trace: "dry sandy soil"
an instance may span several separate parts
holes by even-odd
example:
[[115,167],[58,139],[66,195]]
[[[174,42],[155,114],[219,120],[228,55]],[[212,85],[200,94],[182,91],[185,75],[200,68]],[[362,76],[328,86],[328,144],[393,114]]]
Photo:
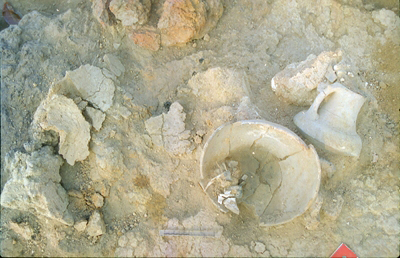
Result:
[[[50,134],[47,142],[43,137],[40,146],[34,144],[34,131],[32,127],[35,112],[46,97],[51,86],[62,79],[67,73],[87,64],[106,69],[105,54],[112,54],[120,60],[126,72],[114,79],[115,90],[112,105],[105,113],[106,117],[100,130],[92,130],[88,158],[72,165],[64,160],[59,170],[62,188],[67,192],[67,211],[75,222],[74,226],[65,224],[34,210],[1,207],[1,256],[274,256],[330,256],[343,241],[359,256],[398,257],[400,228],[399,197],[400,25],[398,1],[370,0],[311,0],[223,0],[223,14],[206,38],[195,39],[181,46],[162,47],[155,52],[144,49],[134,44],[121,24],[103,27],[93,15],[90,1],[15,0],[10,2],[22,18],[19,25],[8,26],[1,18],[0,44],[2,53],[1,64],[1,188],[3,196],[6,184],[19,167],[14,162],[17,155],[26,154],[36,166],[46,168],[47,159],[31,154],[49,144],[50,155],[58,160],[59,140]],[[258,218],[242,206],[239,215],[219,211],[200,187],[200,157],[205,142],[216,128],[225,123],[237,121],[238,98],[228,99],[218,87],[210,88],[205,96],[195,96],[189,82],[196,76],[216,67],[241,75],[250,104],[261,118],[287,127],[309,143],[293,123],[294,115],[309,107],[295,105],[278,98],[271,88],[271,78],[291,63],[303,61],[310,55],[339,49],[343,52],[343,58],[338,65],[342,84],[367,98],[357,119],[357,131],[363,142],[360,158],[349,157],[316,148],[319,157],[323,159],[321,183],[317,201],[306,213],[285,224],[260,228]],[[185,115],[187,153],[176,155],[168,147],[155,144],[144,124],[147,119],[168,113],[173,102],[181,103]],[[218,237],[196,236],[160,236],[159,231],[167,229],[206,230],[223,232]],[[101,234],[97,235],[84,226],[97,209],[105,226],[98,223]],[[163,1],[156,1],[160,7]]]

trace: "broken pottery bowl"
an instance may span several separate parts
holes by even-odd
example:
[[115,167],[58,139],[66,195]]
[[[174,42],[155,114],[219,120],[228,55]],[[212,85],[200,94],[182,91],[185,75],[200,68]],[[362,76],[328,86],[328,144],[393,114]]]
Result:
[[237,214],[245,207],[253,212],[260,220],[260,225],[267,226],[281,224],[289,221],[305,212],[314,200],[319,190],[321,173],[319,158],[313,146],[308,146],[295,134],[285,127],[274,123],[262,120],[245,120],[221,126],[209,138],[204,147],[200,162],[201,180],[200,184],[215,205],[223,212],[231,211]]
[[351,91],[339,83],[335,83],[331,85],[321,83],[320,87],[323,88],[312,104],[309,110],[298,113],[294,118],[294,122],[296,125],[314,145],[333,152],[355,157],[359,157],[362,147],[362,141],[356,130],[356,123],[358,114],[365,101],[364,97]]

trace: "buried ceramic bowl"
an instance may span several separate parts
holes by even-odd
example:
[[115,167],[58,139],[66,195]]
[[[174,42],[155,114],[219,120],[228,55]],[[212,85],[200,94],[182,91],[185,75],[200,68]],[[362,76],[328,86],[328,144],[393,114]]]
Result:
[[239,214],[241,209],[246,207],[252,211],[260,218],[260,224],[266,226],[281,224],[287,222],[304,213],[313,202],[319,190],[321,171],[318,155],[312,145],[308,146],[295,134],[285,127],[271,122],[260,120],[245,120],[221,126],[213,133],[206,143],[200,160],[201,182],[203,189],[214,203],[221,211]]

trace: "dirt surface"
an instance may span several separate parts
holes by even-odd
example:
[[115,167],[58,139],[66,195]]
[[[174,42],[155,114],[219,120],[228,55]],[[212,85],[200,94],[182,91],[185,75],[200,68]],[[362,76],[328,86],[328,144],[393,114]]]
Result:
[[[115,86],[112,106],[103,112],[106,116],[100,130],[91,129],[88,156],[72,165],[64,160],[59,172],[61,179],[59,183],[68,195],[67,211],[75,222],[73,226],[27,210],[1,207],[1,256],[257,256],[330,256],[343,241],[359,256],[386,257],[399,255],[400,213],[399,183],[400,57],[400,25],[398,1],[325,0],[317,4],[313,0],[223,1],[223,13],[217,24],[206,36],[179,46],[163,47],[153,52],[134,44],[121,24],[103,27],[93,15],[91,1],[14,0],[10,2],[22,19],[18,25],[9,26],[2,20],[0,24],[1,66],[1,186],[2,194],[17,165],[11,165],[17,152],[30,155],[45,145],[50,146],[57,158],[60,147],[56,133],[40,140],[41,146],[34,145],[34,114],[53,86],[65,77],[67,71],[73,71],[86,64],[108,69],[104,56],[109,53],[118,58],[126,71],[112,79]],[[249,112],[247,118],[261,118],[287,127],[309,144],[293,122],[293,117],[309,106],[296,106],[281,99],[271,90],[271,79],[288,65],[305,60],[309,55],[338,49],[342,50],[342,60],[338,65],[339,80],[343,85],[366,98],[357,120],[357,132],[363,143],[360,157],[349,157],[315,148],[321,160],[322,174],[318,198],[306,213],[285,224],[260,228],[258,218],[249,210],[239,204],[240,214],[224,213],[214,206],[200,185],[200,157],[206,141],[220,125],[242,119],[238,110],[246,96],[254,113]],[[159,231],[167,229],[220,233],[217,237],[197,236],[160,236]],[[149,118],[163,118],[163,130],[174,129],[173,134],[149,132]],[[200,84],[210,78],[212,82],[230,78],[227,84]],[[100,222],[96,222],[95,211],[99,211]],[[162,6],[162,1],[153,1],[155,6]],[[150,19],[160,14],[150,14]]]

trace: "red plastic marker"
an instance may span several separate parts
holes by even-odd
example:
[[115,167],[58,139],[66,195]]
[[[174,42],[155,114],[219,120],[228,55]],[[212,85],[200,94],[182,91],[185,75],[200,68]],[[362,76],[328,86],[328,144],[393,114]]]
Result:
[[342,243],[331,256],[331,258],[357,258],[358,256],[347,246],[343,243]]

